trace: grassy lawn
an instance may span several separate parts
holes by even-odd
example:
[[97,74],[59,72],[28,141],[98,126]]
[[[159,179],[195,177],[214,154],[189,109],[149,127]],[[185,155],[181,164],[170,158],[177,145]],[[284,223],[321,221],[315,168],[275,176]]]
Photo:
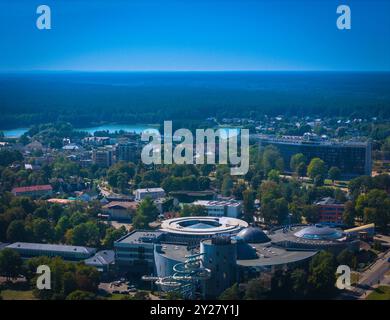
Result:
[[4,300],[36,300],[36,299],[33,295],[32,290],[13,290],[8,289],[1,291],[1,295]]
[[371,293],[370,293],[366,299],[369,300],[390,300],[390,286],[380,286],[376,289]]
[[124,294],[111,294],[110,296],[106,297],[106,299],[111,300],[120,300],[125,297],[128,297],[128,295]]
[[324,182],[325,185],[328,186],[332,185],[332,181],[329,179],[325,179]]
[[[149,299],[151,294],[150,291],[138,290],[137,292],[128,294],[110,294],[102,296],[101,297],[108,300],[120,300],[124,298],[130,299],[128,298],[133,298],[136,300],[140,300]],[[153,296],[157,297],[156,295]]]

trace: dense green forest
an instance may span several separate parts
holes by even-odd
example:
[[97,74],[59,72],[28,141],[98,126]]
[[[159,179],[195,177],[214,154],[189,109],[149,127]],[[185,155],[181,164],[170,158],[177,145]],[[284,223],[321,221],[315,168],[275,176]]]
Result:
[[390,75],[386,73],[290,73],[167,73],[68,73],[35,74],[0,75],[0,128],[4,129],[43,123],[61,121],[68,122],[77,127],[103,122],[112,123],[160,123],[165,120],[186,121],[198,122],[210,117],[221,119],[225,117],[245,117],[260,120],[264,115],[331,116],[388,118],[390,105]]

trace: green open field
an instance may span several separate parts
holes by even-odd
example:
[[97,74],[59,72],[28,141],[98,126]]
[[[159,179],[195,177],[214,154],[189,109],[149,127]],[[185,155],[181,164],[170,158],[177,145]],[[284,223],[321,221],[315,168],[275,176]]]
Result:
[[106,299],[111,300],[120,300],[126,297],[129,297],[129,295],[121,294],[112,294],[108,297],[106,297]]
[[32,290],[12,290],[9,289],[1,291],[1,295],[4,300],[36,300],[36,299],[33,295]]
[[380,286],[376,289],[371,293],[370,293],[366,299],[369,300],[390,300],[390,286]]

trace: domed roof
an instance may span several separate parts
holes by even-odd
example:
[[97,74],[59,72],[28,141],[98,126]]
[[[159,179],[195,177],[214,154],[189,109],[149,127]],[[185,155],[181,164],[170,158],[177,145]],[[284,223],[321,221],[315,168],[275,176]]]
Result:
[[255,248],[254,248],[249,244],[241,240],[242,241],[238,241],[236,245],[237,251],[237,259],[240,260],[246,260],[257,259],[258,257],[257,253]]
[[343,237],[343,233],[339,230],[325,226],[324,226],[317,224],[312,226],[306,227],[293,234],[297,237],[312,240],[334,240]]
[[241,238],[247,243],[262,243],[269,242],[270,240],[267,235],[263,232],[263,230],[258,227],[249,227],[240,231],[237,235],[237,236]]

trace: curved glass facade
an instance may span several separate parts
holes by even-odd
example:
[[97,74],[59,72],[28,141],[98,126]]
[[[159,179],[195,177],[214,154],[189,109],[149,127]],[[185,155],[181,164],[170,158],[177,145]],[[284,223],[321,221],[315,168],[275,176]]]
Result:
[[190,221],[184,221],[178,224],[180,225],[180,226],[193,229],[206,229],[213,228],[221,226],[221,224],[216,221],[212,221],[196,220],[192,220]]
[[343,237],[343,233],[339,230],[324,226],[316,225],[304,228],[294,234],[297,237],[310,240],[335,240],[339,239]]

